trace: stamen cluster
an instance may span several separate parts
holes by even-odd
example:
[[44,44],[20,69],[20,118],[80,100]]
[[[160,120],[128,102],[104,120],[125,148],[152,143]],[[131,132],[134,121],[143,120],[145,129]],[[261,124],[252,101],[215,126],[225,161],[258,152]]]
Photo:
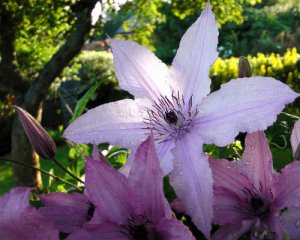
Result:
[[135,216],[131,215],[127,220],[127,225],[123,225],[121,226],[123,230],[121,232],[132,240],[163,240],[156,231],[153,222],[146,217],[141,215],[137,216]]
[[166,142],[172,140],[176,141],[184,134],[190,131],[190,129],[192,126],[193,119],[197,116],[199,112],[197,108],[193,109],[192,96],[189,100],[188,103],[186,103],[183,96],[182,97],[178,91],[176,96],[173,91],[170,99],[166,96],[162,96],[158,101],[154,101],[151,109],[147,109],[148,118],[144,118],[144,121],[147,125],[147,129],[151,130],[154,135],[155,140],[159,142]]
[[251,189],[243,189],[242,191],[245,195],[244,201],[241,207],[241,211],[242,209],[244,210],[246,215],[247,215],[261,219],[268,217],[271,212],[271,206],[275,200],[274,195],[271,189],[270,190],[268,196],[264,196],[264,194],[262,194],[262,186],[260,183],[260,187],[257,191],[254,187]]

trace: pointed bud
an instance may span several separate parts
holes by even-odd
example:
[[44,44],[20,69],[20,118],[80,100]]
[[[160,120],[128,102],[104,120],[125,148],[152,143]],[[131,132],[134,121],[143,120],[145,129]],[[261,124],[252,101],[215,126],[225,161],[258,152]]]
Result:
[[252,72],[251,67],[249,63],[249,62],[246,57],[241,57],[239,61],[238,72],[238,76],[239,78],[250,77],[252,76]]
[[56,146],[53,140],[48,134],[44,128],[39,124],[35,118],[31,116],[28,112],[21,108],[17,106],[14,106],[18,114],[20,120],[22,124],[28,138],[30,142],[37,154],[46,159],[53,159],[55,155],[56,150]]

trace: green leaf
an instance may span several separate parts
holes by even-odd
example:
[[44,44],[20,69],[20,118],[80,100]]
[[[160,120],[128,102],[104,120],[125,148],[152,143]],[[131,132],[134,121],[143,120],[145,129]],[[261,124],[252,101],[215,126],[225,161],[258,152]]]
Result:
[[103,78],[90,88],[78,102],[75,108],[73,116],[70,121],[70,123],[71,123],[76,120],[79,116],[81,116],[84,111],[85,108],[88,102],[91,98],[92,96],[95,92],[100,86],[103,83],[112,75],[108,75]]
[[292,161],[293,161],[292,151],[290,142],[290,138],[291,134],[294,124],[298,119],[298,117],[290,114],[284,113],[279,114],[276,122],[270,127],[266,131],[266,136],[270,144],[270,148],[273,156],[273,162],[275,169],[279,170],[286,165]]

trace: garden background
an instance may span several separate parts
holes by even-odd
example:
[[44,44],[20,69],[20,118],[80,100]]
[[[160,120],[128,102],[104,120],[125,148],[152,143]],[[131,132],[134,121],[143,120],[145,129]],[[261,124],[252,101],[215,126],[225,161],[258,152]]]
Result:
[[[11,107],[14,104],[22,106],[40,121],[54,139],[58,147],[56,158],[78,177],[84,174],[84,156],[91,154],[92,146],[68,144],[62,137],[62,133],[66,126],[86,110],[104,103],[133,97],[126,92],[119,89],[114,74],[111,50],[108,37],[119,38],[136,41],[154,51],[156,55],[166,63],[170,65],[184,31],[198,18],[206,2],[202,0],[134,0],[130,1],[62,0],[53,1],[49,0],[1,0],[0,5],[0,163],[0,196],[10,190],[14,184],[38,187],[40,192],[65,191],[70,187],[36,170],[8,161],[12,159],[29,164],[74,183],[77,183],[62,171],[51,161],[38,158],[33,152],[27,139]],[[220,54],[218,59],[211,69],[212,89],[217,90],[222,84],[238,76],[238,61],[240,56],[247,56],[251,64],[253,75],[271,76],[289,85],[294,90],[300,93],[300,0],[211,0],[211,5],[219,24],[220,32],[218,50]],[[292,152],[289,140],[293,124],[300,117],[300,98],[285,109],[286,114],[279,115],[277,122],[266,131],[272,152],[275,168],[279,169],[292,160]],[[232,159],[241,157],[243,149],[244,134],[240,134],[230,146],[221,148],[211,145],[204,146],[204,150],[213,157]],[[102,144],[100,148],[115,168],[119,168],[126,160],[129,150]],[[166,178],[165,185],[166,194],[170,201],[174,196]]]

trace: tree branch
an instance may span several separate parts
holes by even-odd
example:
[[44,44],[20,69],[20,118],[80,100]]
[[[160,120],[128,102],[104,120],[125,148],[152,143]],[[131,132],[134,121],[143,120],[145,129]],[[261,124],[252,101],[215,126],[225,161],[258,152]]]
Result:
[[98,0],[81,0],[75,4],[81,7],[76,11],[77,17],[72,31],[70,35],[64,44],[49,61],[44,67],[39,74],[33,85],[29,89],[25,96],[24,104],[24,108],[29,112],[35,116],[39,105],[43,99],[46,95],[49,88],[51,84],[55,79],[63,70],[69,63],[80,51],[84,43],[87,36],[91,29],[91,12]]

